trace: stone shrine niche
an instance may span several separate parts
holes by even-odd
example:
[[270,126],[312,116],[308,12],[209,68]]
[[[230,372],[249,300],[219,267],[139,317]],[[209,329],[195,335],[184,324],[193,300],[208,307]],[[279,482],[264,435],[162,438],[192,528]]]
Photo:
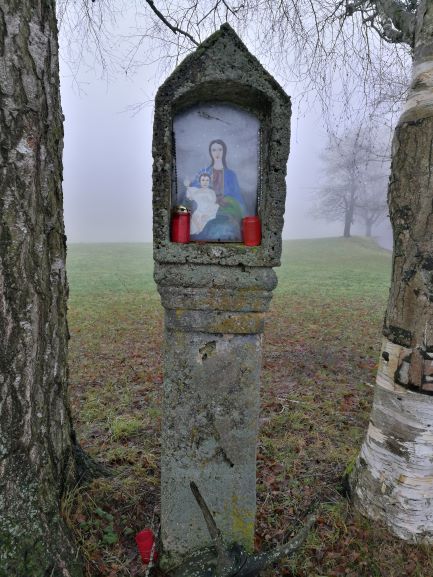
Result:
[[260,122],[254,114],[230,103],[208,102],[195,105],[176,113],[173,122],[173,133],[174,153],[171,207],[182,205],[187,207],[191,214],[191,241],[226,242],[242,242],[241,223],[243,217],[257,215],[260,204]]
[[[226,24],[180,64],[158,90],[155,102],[153,153],[153,208],[154,256],[157,263],[241,266],[278,266],[280,261],[285,195],[285,178],[290,135],[290,99],[274,79],[248,51],[231,28]],[[227,168],[223,167],[226,175],[204,174],[200,183],[200,173],[212,170],[212,158],[209,152],[209,143],[222,140]],[[260,219],[261,241],[259,245],[249,245],[241,235],[239,224],[242,217],[250,217],[245,223]],[[197,209],[197,195],[203,200],[201,209],[191,212],[192,235],[186,240],[173,241],[173,224],[179,224],[179,234],[189,227],[183,205]]]

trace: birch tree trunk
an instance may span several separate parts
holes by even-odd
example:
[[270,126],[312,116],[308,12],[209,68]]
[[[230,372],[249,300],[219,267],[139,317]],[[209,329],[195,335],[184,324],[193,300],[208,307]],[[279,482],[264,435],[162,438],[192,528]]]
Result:
[[433,542],[433,205],[433,0],[423,0],[418,7],[411,92],[395,133],[393,144],[391,173],[388,196],[390,215],[394,233],[394,250],[391,288],[384,326],[384,338],[369,429],[350,480],[352,496],[356,507],[367,516],[385,522],[393,532],[407,540]]
[[0,577],[82,576],[75,549],[60,515],[60,501],[70,481],[75,478],[74,439],[68,405],[66,356],[68,335],[66,316],[67,286],[65,272],[65,242],[62,207],[62,157],[63,136],[59,89],[58,46],[54,0],[0,0],[0,359]]

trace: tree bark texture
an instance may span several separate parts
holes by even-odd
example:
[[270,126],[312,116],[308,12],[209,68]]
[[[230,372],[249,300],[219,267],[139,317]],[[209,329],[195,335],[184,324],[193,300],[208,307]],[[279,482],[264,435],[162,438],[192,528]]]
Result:
[[66,361],[68,332],[66,318],[67,284],[65,270],[65,241],[62,206],[62,160],[63,134],[59,87],[58,46],[54,0],[0,0],[0,348],[0,577],[23,577],[48,576],[77,577],[82,575],[75,548],[60,514],[60,503],[68,484],[75,476],[74,442],[67,396],[67,366]]
[[433,205],[433,0],[422,1],[419,6],[411,92],[394,136],[388,200],[394,235],[393,267],[390,294],[384,325],[384,337],[369,428],[351,478],[352,495],[356,506],[369,517],[383,521],[398,535],[408,540],[433,542]]

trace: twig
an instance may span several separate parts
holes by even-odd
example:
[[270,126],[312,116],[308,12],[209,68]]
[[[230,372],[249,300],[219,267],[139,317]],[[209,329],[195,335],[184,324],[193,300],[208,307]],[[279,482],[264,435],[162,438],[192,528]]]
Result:
[[191,481],[190,486],[192,492],[201,510],[217,553],[218,559],[218,567],[223,567],[230,566],[231,562],[227,552],[223,538],[221,533],[217,526],[213,517],[195,482]]
[[174,34],[178,33],[186,37],[198,47],[199,44],[190,33],[177,27],[172,25],[165,17],[157,8],[152,0],[146,0],[146,2],[152,10],[157,16]]

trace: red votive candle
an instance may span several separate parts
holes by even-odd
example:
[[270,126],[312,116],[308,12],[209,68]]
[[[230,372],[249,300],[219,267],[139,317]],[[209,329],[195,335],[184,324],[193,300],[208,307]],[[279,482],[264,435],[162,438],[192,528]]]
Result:
[[242,222],[242,226],[243,240],[244,244],[248,246],[256,246],[260,245],[261,241],[261,224],[259,216],[248,216],[243,218]]
[[[139,552],[141,556],[142,561],[146,564],[150,563],[151,558],[152,548],[155,542],[154,532],[150,529],[145,529],[136,534],[135,538]],[[154,550],[153,555],[153,561],[156,561],[158,555],[157,554],[156,550]]]
[[171,230],[171,238],[172,242],[183,243],[188,243],[190,240],[190,214],[186,207],[180,206],[174,208],[172,217]]

